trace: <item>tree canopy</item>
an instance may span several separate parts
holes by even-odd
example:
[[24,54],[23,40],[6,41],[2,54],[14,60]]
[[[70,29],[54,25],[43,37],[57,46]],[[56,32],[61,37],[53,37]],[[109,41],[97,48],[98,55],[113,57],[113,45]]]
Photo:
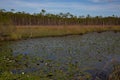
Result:
[[16,11],[14,9],[9,10],[11,11],[6,11],[5,9],[0,9],[0,23],[5,21],[3,20],[7,18],[4,17],[6,17],[10,20],[7,20],[11,22],[15,25],[120,25],[120,17],[118,17],[114,15],[106,17],[98,16],[93,17],[89,14],[86,16],[80,16],[78,17],[68,12],[67,13],[63,13],[55,14],[47,13],[46,10],[43,9],[39,12],[41,13],[36,13],[32,14],[24,12],[25,11],[21,12],[14,12]]

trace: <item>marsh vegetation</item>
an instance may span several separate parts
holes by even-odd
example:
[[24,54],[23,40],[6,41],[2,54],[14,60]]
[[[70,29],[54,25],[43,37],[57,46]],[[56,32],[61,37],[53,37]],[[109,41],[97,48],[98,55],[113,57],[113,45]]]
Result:
[[8,78],[21,80],[26,79],[33,79],[31,80],[37,79],[41,79],[48,80],[52,79],[63,80],[92,80],[96,78],[96,79],[105,80],[110,80],[115,79],[115,80],[119,79],[119,73],[120,65],[119,67],[120,59],[120,53],[119,55],[120,49],[119,51],[120,45],[120,34],[119,32],[115,33],[110,31],[111,32],[107,32],[97,33],[96,32],[83,35],[76,35],[64,37],[52,37],[46,38],[30,39],[18,41],[14,41],[1,43],[0,51],[1,55],[1,61],[0,65],[1,75],[1,79],[8,79]]
[[64,13],[54,14],[48,13],[44,10],[40,10],[42,11],[40,13],[30,14],[23,11],[24,12],[15,12],[14,9],[11,9],[11,11],[7,11],[4,9],[0,9],[0,40],[15,40],[29,38],[41,37],[56,36],[72,35],[77,34],[84,34],[90,32],[95,32],[112,31],[120,31],[120,19],[119,17],[114,15],[106,17],[98,16],[93,17],[88,14],[87,16],[82,16],[76,17],[78,16],[73,15],[70,13]]
[[0,80],[95,80],[120,80],[120,44],[120,18],[116,16],[115,15],[106,17],[98,16],[94,17],[90,16],[91,15],[77,17],[69,13],[52,14],[48,13],[47,14],[45,10],[41,10],[41,13],[31,14],[23,12],[11,12],[15,10],[7,11],[3,10],[5,9],[1,9],[0,12]]

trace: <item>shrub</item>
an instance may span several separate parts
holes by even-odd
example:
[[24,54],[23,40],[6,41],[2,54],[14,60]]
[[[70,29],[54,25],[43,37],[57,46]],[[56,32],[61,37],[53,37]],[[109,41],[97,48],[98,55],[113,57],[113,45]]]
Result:
[[9,17],[5,15],[1,15],[0,13],[0,37],[8,37],[15,29],[15,27],[12,22],[9,18]]

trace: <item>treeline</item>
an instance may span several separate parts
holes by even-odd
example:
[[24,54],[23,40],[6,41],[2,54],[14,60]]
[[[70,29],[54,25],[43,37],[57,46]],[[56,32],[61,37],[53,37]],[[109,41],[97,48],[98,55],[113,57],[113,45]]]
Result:
[[[114,15],[106,17],[98,16],[93,17],[88,14],[87,16],[82,16],[76,17],[78,16],[72,15],[72,14],[68,12],[69,13],[64,13],[54,14],[46,13],[46,11],[45,10],[41,10],[41,12],[36,14],[37,13],[33,14],[30,14],[23,11],[24,12],[15,12],[14,8],[13,10],[12,8],[11,11],[7,11],[4,9],[0,9],[0,24],[2,24],[4,23],[4,26],[5,25],[10,24],[7,21],[14,24],[15,25],[120,25],[120,17],[118,17]],[[5,21],[2,23],[3,19]],[[5,23],[6,23],[7,22],[8,23],[6,24]]]

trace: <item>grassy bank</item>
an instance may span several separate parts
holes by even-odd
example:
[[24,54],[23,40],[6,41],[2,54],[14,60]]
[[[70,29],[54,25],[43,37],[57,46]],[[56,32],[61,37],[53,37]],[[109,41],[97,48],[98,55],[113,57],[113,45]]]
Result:
[[2,40],[17,40],[22,39],[33,38],[44,37],[48,37],[61,36],[72,35],[76,35],[83,34],[91,32],[98,32],[109,31],[113,31],[117,32],[115,31],[120,31],[120,26],[16,26],[16,30],[14,32],[13,31],[9,37],[1,39]]

